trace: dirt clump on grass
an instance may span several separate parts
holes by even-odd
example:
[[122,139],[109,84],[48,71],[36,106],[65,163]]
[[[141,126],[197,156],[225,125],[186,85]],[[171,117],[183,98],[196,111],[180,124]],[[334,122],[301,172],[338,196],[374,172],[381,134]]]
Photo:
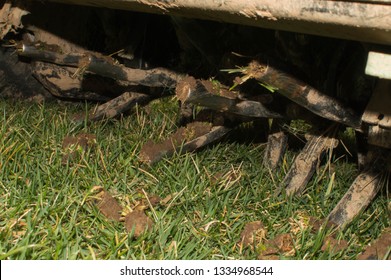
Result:
[[368,246],[366,248],[364,252],[358,256],[357,260],[385,260],[383,259],[391,260],[391,227],[387,227],[382,233],[378,239],[373,242]]
[[239,246],[244,247],[252,247],[253,249],[253,246],[259,244],[266,237],[267,231],[262,222],[260,221],[253,221],[255,222],[250,222],[246,224],[240,236]]
[[322,252],[329,251],[333,253],[334,254],[338,252],[346,250],[348,247],[348,243],[346,240],[342,239],[339,240],[335,238],[332,236],[327,236],[323,241],[323,243],[321,249]]
[[92,134],[81,133],[73,137],[74,136],[67,136],[63,139],[62,148],[64,153],[62,159],[62,164],[65,165],[69,162],[75,161],[77,158],[81,156],[81,154],[89,149],[93,148],[96,144],[96,135]]
[[280,259],[280,255],[289,256],[294,256],[295,254],[294,242],[290,234],[286,233],[282,234],[278,234],[275,238],[267,240],[256,248],[259,250],[258,259],[267,260],[276,260]]
[[244,248],[248,247],[258,253],[258,259],[267,260],[276,260],[280,259],[280,255],[287,256],[295,256],[295,249],[293,240],[291,234],[287,233],[279,234],[271,239],[267,239],[267,230],[261,221],[255,221],[246,224],[241,234],[240,238],[239,247]]
[[96,186],[98,187],[93,187],[93,191],[100,191],[94,196],[94,200],[95,204],[99,210],[106,218],[119,222],[121,218],[122,207],[120,205],[114,197],[107,191],[100,186]]
[[168,156],[179,150],[180,150],[182,144],[195,139],[211,131],[212,125],[208,123],[200,122],[193,122],[184,127],[180,128],[167,139],[160,143],[155,143],[152,141],[148,141],[142,148],[140,152],[140,158],[142,162],[149,163],[153,163],[165,156]]
[[93,201],[94,205],[98,208],[99,212],[108,219],[114,221],[119,222],[123,222],[126,230],[129,233],[133,233],[133,237],[136,238],[140,237],[146,230],[151,230],[153,226],[153,221],[146,215],[145,211],[151,207],[161,204],[161,198],[156,195],[148,195],[145,193],[145,198],[135,201],[134,205],[132,205],[129,213],[125,214],[126,209],[122,207],[114,197],[106,190],[101,186],[96,186],[92,188],[93,197]]
[[133,232],[133,237],[137,238],[143,233],[147,230],[152,228],[153,224],[153,221],[146,215],[144,211],[140,210],[135,210],[125,216],[125,226],[126,230],[130,233]]
[[151,206],[155,206],[159,205],[162,199],[159,196],[155,195],[150,195],[152,196],[148,197],[148,200],[151,205]]

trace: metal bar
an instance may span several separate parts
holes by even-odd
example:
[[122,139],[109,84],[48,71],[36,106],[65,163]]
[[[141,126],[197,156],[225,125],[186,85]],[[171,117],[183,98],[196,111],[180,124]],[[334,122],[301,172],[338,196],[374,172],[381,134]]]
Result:
[[315,0],[232,0],[228,1],[222,0],[209,0],[205,1],[193,0],[160,1],[156,0],[49,0],[49,2],[60,2],[69,4],[84,5],[145,12],[150,13],[156,13],[226,22],[252,26],[290,31],[369,42],[391,45],[391,7],[389,1],[337,1]]

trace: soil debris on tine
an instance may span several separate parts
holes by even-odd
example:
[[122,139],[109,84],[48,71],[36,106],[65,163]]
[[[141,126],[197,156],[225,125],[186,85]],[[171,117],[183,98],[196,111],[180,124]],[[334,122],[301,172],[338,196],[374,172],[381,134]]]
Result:
[[19,5],[15,7],[11,1],[6,1],[3,6],[0,10],[0,39],[2,39],[10,32],[16,33],[16,30],[23,27],[22,20],[21,20],[23,16],[28,14],[29,13],[26,8],[25,10],[19,2]]
[[282,115],[267,108],[260,101],[245,100],[240,97],[240,92],[229,90],[229,88],[216,81],[216,82],[201,80],[197,80],[191,77],[189,77],[180,81],[176,89],[176,95],[181,102],[187,104],[191,104],[208,108],[221,112],[228,112],[236,115],[257,118],[282,118]]
[[310,180],[315,172],[318,164],[327,150],[334,149],[338,144],[338,140],[333,136],[337,133],[338,126],[332,125],[323,133],[315,133],[317,134],[307,136],[308,140],[302,151],[297,155],[293,164],[289,170],[276,193],[280,193],[283,189],[288,196],[293,195],[301,194],[304,190]]
[[[96,107],[92,109],[88,114],[87,121],[98,121],[104,119],[108,119],[116,117],[129,110],[138,104],[143,104],[148,102],[152,98],[146,94],[134,92],[125,92],[119,96],[112,99],[103,104]],[[79,115],[74,117],[74,121],[79,122],[83,121],[86,117],[83,115]]]
[[87,72],[95,74],[99,76],[112,79],[123,82],[151,87],[159,87],[174,88],[178,82],[184,78],[184,75],[175,72],[164,68],[158,68],[147,70],[129,68],[117,63],[113,58],[86,51],[84,54],[72,53],[64,54],[48,50],[38,49],[34,46],[24,44],[21,48],[17,49],[20,56],[29,58],[35,61],[40,61],[63,66],[78,68],[77,74]]
[[331,121],[347,125],[354,128],[360,128],[361,124],[361,120],[359,116],[355,114],[353,110],[347,107],[338,100],[323,93],[288,73],[280,70],[272,64],[271,59],[266,63],[254,60],[245,69],[243,67],[244,81],[253,78],[275,89],[281,94],[296,103],[307,109],[317,115]]
[[348,190],[331,212],[328,217],[328,220],[332,223],[343,229],[355,219],[360,214],[366,209],[383,186],[388,183],[384,178],[387,174],[387,170],[384,170],[384,166],[387,166],[387,160],[389,160],[389,153],[381,149],[377,149],[368,151],[366,166],[355,179]]

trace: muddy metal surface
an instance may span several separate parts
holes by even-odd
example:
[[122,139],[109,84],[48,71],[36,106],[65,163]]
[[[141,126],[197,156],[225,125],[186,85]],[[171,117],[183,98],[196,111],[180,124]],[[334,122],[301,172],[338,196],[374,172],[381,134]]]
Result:
[[278,1],[268,0],[253,0],[213,1],[181,0],[172,1],[138,0],[118,0],[110,1],[96,0],[92,1],[84,0],[50,0],[70,4],[89,5],[144,12],[165,14],[233,23],[259,27],[276,29],[349,39],[366,41],[391,45],[391,39],[389,35],[391,23],[390,15],[391,7],[389,1],[367,1],[309,0],[282,0]]

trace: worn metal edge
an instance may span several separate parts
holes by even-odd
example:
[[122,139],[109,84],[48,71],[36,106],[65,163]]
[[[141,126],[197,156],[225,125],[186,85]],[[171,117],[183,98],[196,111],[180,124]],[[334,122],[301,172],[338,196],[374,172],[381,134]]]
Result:
[[70,4],[94,6],[151,13],[155,13],[225,22],[304,33],[383,44],[391,45],[391,7],[388,3],[347,1],[303,0],[251,0],[245,1],[241,0],[221,1],[210,0],[206,1],[190,0],[160,1],[152,0],[47,0],[44,2],[58,2]]

